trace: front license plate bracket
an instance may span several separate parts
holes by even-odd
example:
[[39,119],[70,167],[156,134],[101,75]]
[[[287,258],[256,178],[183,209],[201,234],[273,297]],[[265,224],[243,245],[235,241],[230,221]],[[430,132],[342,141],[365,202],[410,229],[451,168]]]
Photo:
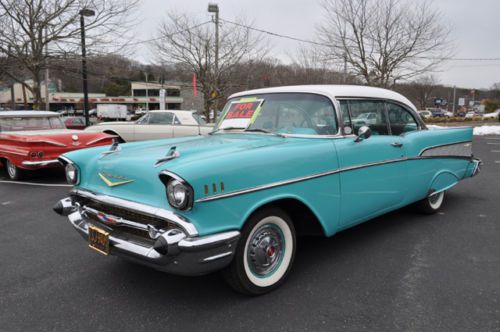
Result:
[[109,233],[97,227],[93,226],[89,226],[88,231],[88,237],[89,247],[98,252],[105,255],[109,255]]

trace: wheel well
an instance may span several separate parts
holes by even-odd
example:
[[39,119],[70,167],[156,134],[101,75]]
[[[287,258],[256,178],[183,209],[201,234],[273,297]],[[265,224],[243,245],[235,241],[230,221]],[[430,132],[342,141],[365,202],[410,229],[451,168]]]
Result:
[[106,130],[102,132],[110,135],[118,136],[118,139],[120,143],[124,143],[125,141],[120,135],[115,132],[111,130]]
[[286,212],[291,218],[298,236],[324,236],[325,234],[324,230],[319,220],[312,210],[305,204],[297,199],[288,198],[286,199],[282,199],[268,203],[255,210],[252,214],[262,209],[270,207],[276,207]]

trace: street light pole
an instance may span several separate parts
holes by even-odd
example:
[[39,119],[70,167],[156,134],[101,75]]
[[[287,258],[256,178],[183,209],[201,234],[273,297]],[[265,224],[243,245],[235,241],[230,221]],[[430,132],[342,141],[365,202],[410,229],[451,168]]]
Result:
[[88,17],[96,15],[94,11],[89,9],[83,9],[78,13],[80,14],[81,36],[82,58],[82,75],[83,83],[84,105],[84,111],[86,127],[90,125],[89,116],[88,88],[87,79],[86,53],[85,42],[85,24],[84,17],[86,16]]

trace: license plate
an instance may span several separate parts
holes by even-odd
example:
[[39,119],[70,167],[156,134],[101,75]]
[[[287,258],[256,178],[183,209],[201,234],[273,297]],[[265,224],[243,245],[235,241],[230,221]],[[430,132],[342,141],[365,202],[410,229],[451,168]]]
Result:
[[94,226],[89,226],[88,233],[88,237],[89,247],[105,255],[109,255],[109,233],[101,229]]

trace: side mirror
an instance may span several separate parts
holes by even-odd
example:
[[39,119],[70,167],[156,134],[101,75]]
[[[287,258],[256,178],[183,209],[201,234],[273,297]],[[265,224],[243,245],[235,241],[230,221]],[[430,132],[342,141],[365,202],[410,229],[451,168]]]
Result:
[[363,126],[359,128],[357,136],[355,140],[355,142],[359,142],[365,139],[368,139],[371,135],[371,129],[367,126]]

